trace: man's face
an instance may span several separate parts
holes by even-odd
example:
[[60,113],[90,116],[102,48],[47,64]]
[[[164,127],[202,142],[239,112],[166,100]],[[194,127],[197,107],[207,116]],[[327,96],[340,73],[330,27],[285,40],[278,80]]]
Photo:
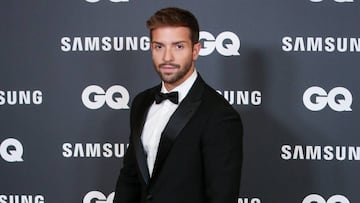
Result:
[[190,32],[189,28],[185,27],[160,27],[152,30],[152,41],[151,46],[153,63],[156,71],[164,82],[165,86],[169,91],[179,85],[183,82],[193,73],[194,69],[194,61],[198,58],[198,54],[200,50],[200,43],[193,45],[190,38]]

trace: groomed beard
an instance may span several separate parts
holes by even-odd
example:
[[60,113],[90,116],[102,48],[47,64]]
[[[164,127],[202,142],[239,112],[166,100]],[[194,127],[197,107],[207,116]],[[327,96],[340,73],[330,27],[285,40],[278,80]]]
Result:
[[[192,63],[186,64],[185,63],[183,69],[179,68],[182,67],[178,64],[168,63],[161,63],[163,64],[159,64],[158,67],[155,67],[156,71],[161,79],[163,81],[166,83],[173,84],[179,81],[180,80],[190,71]],[[166,74],[161,72],[160,70],[162,66],[171,66],[177,68],[179,71],[174,74]],[[155,63],[154,66],[156,66]]]

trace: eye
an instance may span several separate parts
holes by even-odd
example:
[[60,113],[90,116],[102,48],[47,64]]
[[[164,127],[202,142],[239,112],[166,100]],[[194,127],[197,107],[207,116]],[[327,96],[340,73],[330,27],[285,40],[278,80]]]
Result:
[[175,48],[176,46],[176,49],[183,49],[184,47],[184,45],[182,44],[176,44]]
[[160,44],[153,44],[153,48],[156,50],[159,50],[163,48],[164,47]]

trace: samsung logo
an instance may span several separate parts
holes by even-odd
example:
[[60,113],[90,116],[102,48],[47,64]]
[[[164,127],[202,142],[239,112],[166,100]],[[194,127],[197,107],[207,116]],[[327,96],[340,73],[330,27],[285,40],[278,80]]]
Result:
[[1,195],[0,193],[0,203],[44,203],[45,201],[45,199],[43,195],[7,195]]
[[259,91],[251,91],[243,90],[245,91],[226,90],[217,90],[217,92],[221,95],[232,105],[250,105],[257,106],[261,105],[262,99],[262,93]]
[[[333,0],[334,2],[341,3],[352,3],[355,1],[353,0]],[[315,3],[322,2],[324,1],[322,0],[310,0],[310,1]]]
[[136,51],[140,50],[142,51],[146,51],[150,49],[150,41],[149,37],[144,36],[140,37],[133,36],[123,37],[111,37],[105,36],[107,37],[62,37],[60,41],[61,45],[60,47],[62,52],[85,52],[108,51]]
[[286,52],[341,52],[339,53],[348,52],[360,52],[360,38],[356,38],[326,37],[293,37],[287,36],[282,38],[282,50]]
[[334,160],[339,161],[346,161],[344,160],[353,161],[360,161],[360,146],[313,146],[293,145],[295,146],[289,145],[283,145],[281,148],[281,158],[284,160],[321,160],[330,161]]
[[30,91],[32,90],[11,91],[4,91],[0,90],[0,106],[3,105],[18,105],[16,104],[24,105],[28,105],[33,104],[37,105],[42,104],[43,99],[43,95],[41,91],[39,90]]
[[110,158],[114,157],[115,158],[120,158],[124,157],[125,152],[128,146],[128,144],[121,143],[114,143],[116,144],[108,143],[103,143],[105,144],[99,143],[64,143],[62,147],[63,151],[62,153],[63,157],[68,158]]

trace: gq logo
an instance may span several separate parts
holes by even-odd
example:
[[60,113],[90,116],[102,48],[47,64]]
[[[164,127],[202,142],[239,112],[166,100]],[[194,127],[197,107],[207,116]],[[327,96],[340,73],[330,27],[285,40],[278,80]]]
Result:
[[13,138],[9,138],[5,140],[0,144],[0,154],[3,159],[8,162],[23,162],[22,156],[23,154],[23,147],[21,143],[17,140]]
[[198,55],[203,56],[209,55],[216,49],[221,55],[226,56],[230,56],[241,55],[238,51],[240,47],[240,40],[237,35],[232,32],[227,31],[225,32],[220,33],[216,38],[210,33],[205,31],[201,31],[199,34],[199,40],[203,42],[203,46],[200,51]]
[[[351,107],[352,101],[352,95],[350,91],[343,87],[338,87],[334,88],[327,93],[323,88],[315,86],[309,88],[304,92],[303,97],[303,101],[304,105],[310,110],[313,111],[319,111],[325,108],[326,105],[330,105],[328,106],[335,111],[341,112],[344,111],[352,111]],[[312,101],[311,97],[315,98],[314,102]]]
[[[115,3],[120,2],[129,2],[129,0],[110,0],[110,1]],[[92,3],[96,3],[100,1],[101,0],[86,0],[87,2]]]
[[83,203],[90,203],[94,202],[95,199],[95,203],[113,203],[115,193],[113,192],[107,197],[102,193],[98,191],[92,191],[88,193],[84,196]]
[[[340,3],[351,2],[355,2],[352,0],[333,0],[336,2]],[[324,0],[309,0],[312,2],[321,2]]]
[[82,101],[85,106],[90,109],[98,109],[100,108],[106,103],[110,108],[115,109],[129,109],[128,103],[129,101],[129,94],[127,90],[127,89],[122,86],[118,85],[115,85],[109,88],[106,92],[100,87],[96,85],[92,85],[85,88],[82,93]]
[[321,196],[317,194],[311,194],[306,197],[305,198],[302,203],[350,203],[350,202],[345,196],[341,195],[334,195],[330,197],[327,201]]

